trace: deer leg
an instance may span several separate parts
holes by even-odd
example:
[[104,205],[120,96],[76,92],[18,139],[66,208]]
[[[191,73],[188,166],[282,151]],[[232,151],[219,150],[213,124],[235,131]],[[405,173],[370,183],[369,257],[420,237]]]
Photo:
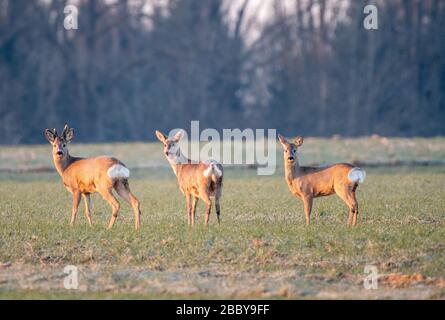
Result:
[[91,201],[90,194],[88,193],[84,194],[83,193],[83,197],[85,205],[85,215],[90,226],[92,226],[91,208]]
[[357,222],[358,208],[358,204],[355,198],[355,194],[350,194],[352,195],[348,195],[348,199],[345,202],[347,203],[349,210],[348,225],[351,226],[355,226]]
[[355,192],[353,192],[352,195],[352,201],[351,205],[352,209],[351,212],[353,212],[352,226],[356,226],[357,222],[358,212],[358,201],[357,203]]
[[209,220],[210,214],[211,212],[212,202],[210,198],[211,197],[205,196],[203,199],[206,205],[205,218],[205,224],[207,227]]
[[140,218],[141,214],[140,207],[140,203],[139,201],[130,190],[130,188],[127,180],[123,181],[120,181],[116,183],[114,187],[116,191],[125,201],[131,205],[134,213],[135,224],[135,228],[137,231],[140,227]]
[[215,198],[215,207],[216,211],[217,219],[218,224],[220,224],[220,202],[221,193],[219,189],[216,193]]
[[209,202],[206,203],[206,207],[205,220],[205,225],[207,226],[208,224],[211,211],[212,203],[210,199],[209,198]]
[[72,195],[73,195],[72,204],[72,211],[71,216],[70,225],[73,226],[76,218],[80,201],[81,197],[81,193],[78,191],[74,191]]
[[138,199],[129,191],[130,202],[134,212],[135,224],[135,228],[137,231],[140,227],[141,223],[140,221],[141,217],[140,203]]
[[357,221],[358,207],[357,201],[356,198],[354,190],[353,192],[350,186],[346,186],[338,190],[336,190],[337,195],[347,204],[349,211],[348,220],[347,224],[351,226],[355,226]]
[[108,228],[108,230],[112,228],[115,222],[118,215],[118,212],[120,208],[120,205],[118,201],[115,197],[112,192],[112,188],[108,188],[101,191],[100,192],[100,193],[105,200],[109,203],[112,209],[112,216],[109,223]]
[[191,218],[194,224],[195,219],[196,209],[196,208],[199,198],[197,197],[193,197],[192,199],[191,214]]
[[310,223],[311,211],[312,209],[313,199],[311,196],[307,196],[303,198],[304,209],[305,213],[306,221],[306,225],[309,225]]
[[194,219],[192,219],[191,201],[191,194],[187,193],[185,194],[186,200],[186,207],[187,213],[188,225],[194,225]]
[[347,225],[352,225],[353,218],[354,214],[353,211],[349,210],[348,220]]

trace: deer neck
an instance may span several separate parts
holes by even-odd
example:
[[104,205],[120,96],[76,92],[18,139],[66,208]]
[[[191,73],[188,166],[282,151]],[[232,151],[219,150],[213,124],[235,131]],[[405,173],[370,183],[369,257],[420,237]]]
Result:
[[175,156],[170,158],[171,157],[167,157],[167,159],[171,166],[176,176],[178,176],[178,171],[180,167],[180,165],[190,163],[191,161],[184,155],[182,153],[180,149],[179,148]]
[[54,164],[56,169],[60,176],[63,176],[64,171],[65,171],[74,160],[74,158],[70,156],[70,155],[67,151],[67,155],[61,159],[57,159],[54,155],[53,158]]
[[297,158],[293,163],[292,163],[288,161],[285,158],[284,162],[285,174],[286,181],[287,181],[289,185],[291,185],[293,180],[298,177],[300,172],[300,168],[299,163]]

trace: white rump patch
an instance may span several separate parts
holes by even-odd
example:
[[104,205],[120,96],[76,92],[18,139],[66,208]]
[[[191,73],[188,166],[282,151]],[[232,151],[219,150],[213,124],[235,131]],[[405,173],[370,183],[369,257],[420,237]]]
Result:
[[222,171],[218,168],[219,167],[215,165],[214,168],[215,175],[219,178],[220,177],[223,175]]
[[108,176],[113,179],[124,179],[129,178],[130,174],[130,173],[129,169],[124,166],[120,164],[116,164],[112,166],[107,170],[107,172]]
[[207,160],[203,162],[208,165],[208,167],[203,173],[203,174],[205,177],[209,177],[213,174],[218,178],[222,176],[223,174],[219,167],[218,168],[219,163],[217,161],[213,160]]
[[209,177],[211,174],[213,170],[212,171],[212,167],[209,166],[203,173],[203,174],[205,177]]
[[366,176],[366,172],[360,168],[356,167],[350,170],[348,174],[348,177],[352,182],[357,183],[363,183],[365,180]]

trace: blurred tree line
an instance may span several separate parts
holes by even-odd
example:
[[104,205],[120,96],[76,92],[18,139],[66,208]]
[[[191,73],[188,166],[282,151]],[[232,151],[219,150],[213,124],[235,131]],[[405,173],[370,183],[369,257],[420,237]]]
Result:
[[[293,0],[275,0],[270,8],[269,19],[262,25],[258,36],[248,42],[248,34],[258,22],[250,0],[227,1],[223,0],[178,0],[152,1],[151,10],[144,10],[147,0],[78,0],[79,15],[78,30],[64,30],[64,7],[71,1],[53,0],[0,0],[0,144],[43,143],[43,128],[60,126],[67,122],[75,128],[78,141],[92,142],[154,139],[154,129],[189,128],[190,120],[201,120],[200,128],[276,128],[284,134],[327,135],[337,134],[350,136],[375,134],[388,135],[445,135],[445,0],[393,0],[389,1],[335,0]],[[371,3],[378,6],[379,30],[364,30],[364,6]],[[236,10],[229,10],[236,3]]]

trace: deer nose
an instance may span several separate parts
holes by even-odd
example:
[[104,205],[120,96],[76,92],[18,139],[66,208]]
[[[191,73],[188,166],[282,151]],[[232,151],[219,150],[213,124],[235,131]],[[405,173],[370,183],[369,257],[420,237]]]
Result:
[[169,152],[167,151],[166,150],[165,155],[168,156]]
[[293,156],[289,156],[291,157],[287,157],[289,158],[287,159],[291,161],[295,159],[294,158]]
[[61,151],[57,151],[56,155],[57,154],[59,156],[63,155],[63,152]]

